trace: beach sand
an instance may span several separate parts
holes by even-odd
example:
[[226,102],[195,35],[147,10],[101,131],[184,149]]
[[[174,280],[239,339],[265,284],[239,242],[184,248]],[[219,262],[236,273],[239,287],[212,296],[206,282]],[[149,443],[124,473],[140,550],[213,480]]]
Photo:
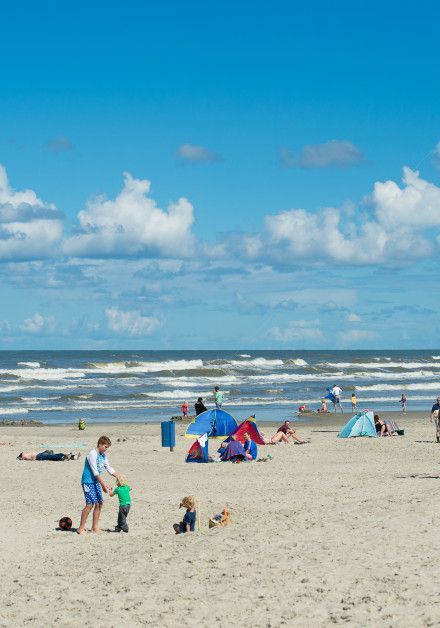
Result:
[[[189,626],[244,624],[255,626],[327,626],[333,623],[355,626],[428,626],[440,624],[440,595],[437,589],[439,537],[440,447],[434,441],[434,429],[422,413],[411,413],[394,416],[405,429],[405,437],[337,440],[337,430],[350,415],[313,417],[298,425],[301,435],[312,440],[309,445],[260,447],[260,455],[270,452],[275,458],[269,463],[196,465],[183,462],[191,441],[182,437],[186,426],[176,424],[177,444],[174,453],[160,447],[160,425],[89,425],[84,433],[72,426],[2,427],[0,438],[0,461],[3,472],[0,563],[2,578],[0,625],[118,626],[122,625]],[[80,483],[84,457],[102,433],[111,436],[110,460],[115,469],[125,473],[133,489],[133,506],[128,519],[130,534],[107,533],[82,535],[56,530],[60,516],[70,516],[76,526],[84,503]],[[38,450],[70,443],[84,444],[82,460],[66,462],[27,462],[15,460],[21,450]],[[178,508],[180,499],[189,493],[202,500],[201,532],[175,537],[171,526],[184,515]],[[207,519],[226,505],[230,507],[233,526],[208,530]],[[106,498],[101,521],[102,528],[114,528],[117,510],[116,498]]]

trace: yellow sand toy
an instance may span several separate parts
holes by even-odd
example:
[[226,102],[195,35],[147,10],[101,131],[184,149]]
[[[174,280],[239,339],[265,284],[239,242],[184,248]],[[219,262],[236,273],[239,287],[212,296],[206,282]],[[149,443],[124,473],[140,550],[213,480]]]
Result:
[[227,507],[225,506],[221,514],[215,515],[209,519],[209,528],[225,526],[231,524],[231,520],[229,511]]

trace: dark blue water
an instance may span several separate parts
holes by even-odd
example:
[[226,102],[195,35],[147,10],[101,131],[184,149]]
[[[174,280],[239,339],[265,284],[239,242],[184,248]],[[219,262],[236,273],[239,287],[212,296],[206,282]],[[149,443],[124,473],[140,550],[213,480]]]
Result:
[[77,422],[80,416],[90,421],[148,422],[162,420],[180,412],[181,403],[187,399],[191,410],[197,397],[202,395],[207,406],[213,405],[212,388],[218,384],[225,393],[225,408],[239,419],[255,414],[262,421],[292,418],[299,405],[306,402],[311,409],[316,409],[327,388],[337,382],[343,390],[343,401],[348,411],[351,392],[356,391],[359,406],[382,410],[400,410],[399,398],[404,391],[408,399],[408,410],[429,409],[432,401],[440,392],[440,349],[425,351],[255,351],[247,350],[225,351],[64,351],[0,352],[0,418],[34,419],[49,423]]

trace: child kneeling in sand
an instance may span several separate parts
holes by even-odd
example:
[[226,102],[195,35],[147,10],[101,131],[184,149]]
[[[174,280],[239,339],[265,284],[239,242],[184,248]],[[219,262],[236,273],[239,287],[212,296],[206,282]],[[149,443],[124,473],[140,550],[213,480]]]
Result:
[[109,494],[112,496],[117,495],[119,500],[119,508],[117,524],[115,527],[115,532],[122,532],[128,533],[129,529],[126,520],[130,510],[131,504],[131,497],[130,495],[131,487],[127,485],[126,478],[122,475],[117,475],[116,478],[117,485],[114,489],[110,488]]
[[183,498],[180,504],[179,508],[183,506],[186,508],[186,512],[182,521],[178,524],[174,524],[173,528],[176,534],[186,533],[195,530],[196,514],[194,496],[188,496]]
[[106,469],[108,473],[116,477],[117,473],[110,465],[106,453],[107,449],[111,446],[111,440],[106,436],[101,436],[98,441],[96,449],[92,449],[87,456],[85,462],[81,482],[86,503],[81,515],[80,527],[76,530],[78,534],[84,534],[86,521],[93,508],[93,517],[92,532],[99,532],[99,522],[103,501],[103,491],[107,493],[108,489],[101,477],[102,470]]

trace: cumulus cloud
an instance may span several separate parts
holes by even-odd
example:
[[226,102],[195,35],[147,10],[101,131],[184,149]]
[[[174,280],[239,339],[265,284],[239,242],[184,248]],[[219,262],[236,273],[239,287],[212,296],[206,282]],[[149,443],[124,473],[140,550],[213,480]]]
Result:
[[55,331],[55,319],[51,316],[45,317],[39,313],[37,313],[30,318],[25,319],[20,326],[20,330],[25,333],[32,334],[37,334],[51,332]]
[[286,167],[316,168],[335,167],[345,167],[353,165],[362,161],[363,156],[359,148],[349,141],[345,140],[331,140],[326,143],[305,145],[297,157],[292,152],[285,148],[281,149],[280,154],[281,164]]
[[175,154],[177,159],[183,164],[200,163],[206,162],[207,163],[213,163],[222,161],[222,157],[216,153],[207,148],[202,146],[185,143],[178,147]]
[[10,186],[5,168],[0,165],[0,260],[26,260],[52,256],[62,235],[62,214],[51,204],[44,203],[33,190],[16,191]]
[[58,153],[63,152],[70,152],[75,150],[75,146],[70,139],[64,136],[60,136],[51,139],[47,142],[45,146],[47,150]]
[[120,335],[135,336],[142,336],[149,335],[155,331],[161,324],[157,318],[153,317],[145,316],[138,311],[123,311],[115,307],[112,307],[105,310],[105,314],[107,319],[108,328],[112,331]]
[[330,260],[341,263],[360,264],[378,264],[390,261],[398,262],[430,255],[433,249],[432,243],[424,230],[430,227],[440,227],[440,188],[420,178],[419,173],[404,167],[403,187],[399,187],[395,182],[376,183],[370,201],[372,205],[372,215],[351,216],[337,208],[325,208],[316,212],[310,212],[304,209],[294,209],[265,217],[266,237],[266,246],[261,248],[271,251],[274,258],[285,259],[287,255],[291,257],[313,259],[317,261]]
[[87,208],[78,214],[79,224],[79,232],[64,241],[64,251],[67,255],[96,257],[159,256],[183,257],[192,254],[195,242],[191,229],[194,219],[193,207],[187,199],[182,197],[177,202],[169,204],[167,210],[160,209],[152,198],[148,196],[150,189],[150,181],[133,178],[130,173],[124,173],[124,187],[114,200],[108,200],[102,197],[92,199],[87,203]]
[[323,333],[319,326],[320,322],[319,320],[295,320],[289,322],[286,327],[282,328],[278,326],[275,326],[268,330],[268,334],[269,338],[281,342],[287,342],[297,340],[307,340],[318,341],[323,338]]
[[354,313],[349,313],[347,316],[347,321],[352,322],[360,322],[361,319],[360,316]]
[[394,181],[376,182],[374,187],[373,200],[375,204],[378,222],[387,228],[394,228],[403,225],[415,229],[440,226],[440,188],[420,178],[418,171],[413,171],[407,167],[403,167],[403,181],[404,187],[400,188]]

